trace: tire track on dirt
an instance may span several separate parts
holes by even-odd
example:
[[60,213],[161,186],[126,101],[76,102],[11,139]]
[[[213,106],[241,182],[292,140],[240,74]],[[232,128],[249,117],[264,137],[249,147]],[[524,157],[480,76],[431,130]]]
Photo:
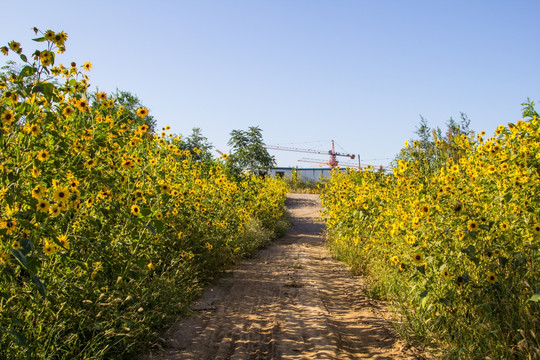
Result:
[[260,251],[255,257],[235,267],[230,275],[219,280],[217,284],[206,289],[192,307],[194,314],[177,322],[165,335],[167,341],[164,349],[145,355],[143,359],[366,359],[411,359],[402,353],[388,323],[381,315],[384,309],[362,295],[359,279],[350,275],[345,267],[333,260],[324,245],[324,225],[316,221],[320,213],[320,201],[318,195],[306,194],[289,194],[286,205],[292,217],[293,226],[286,236],[277,240],[269,247]]

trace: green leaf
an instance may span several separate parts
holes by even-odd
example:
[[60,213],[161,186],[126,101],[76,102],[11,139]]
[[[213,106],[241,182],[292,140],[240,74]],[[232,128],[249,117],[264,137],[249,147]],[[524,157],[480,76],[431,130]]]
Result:
[[142,208],[140,212],[144,217],[145,215],[145,217],[150,215],[153,212],[150,209],[146,208]]
[[540,301],[540,294],[534,294],[529,300],[529,301],[538,302]]
[[34,67],[30,66],[25,66],[21,71],[19,75],[19,80],[25,77],[31,76],[31,75],[35,74],[37,70]]
[[24,268],[26,268],[27,262],[26,256],[24,255],[22,251],[13,249],[11,249],[11,252],[12,254]]
[[27,57],[23,54],[21,54],[20,57],[23,62],[27,62]]
[[425,265],[422,265],[415,268],[420,272],[420,273],[425,274]]
[[31,251],[35,249],[31,240],[26,238],[22,238],[20,241],[20,243],[22,247],[22,251],[24,254],[25,255],[29,253]]
[[154,220],[154,226],[158,233],[159,231],[159,233],[163,232],[164,226],[163,222],[158,220]]
[[38,42],[42,42],[46,41],[46,38],[44,37],[38,37],[40,38],[35,38],[31,40]]
[[151,231],[153,235],[157,235],[156,234],[155,228],[151,225],[153,224],[149,223],[145,225],[144,226],[144,227]]
[[47,100],[51,100],[54,90],[54,84],[50,83],[40,83],[33,87],[32,92],[33,93],[39,92],[43,94]]
[[[425,296],[420,299],[422,299],[421,301],[421,305],[423,309],[425,307],[428,300],[428,297]],[[427,296],[427,291],[425,291],[426,293]]]
[[29,256],[27,259],[27,269],[30,273],[35,274],[37,274],[38,271],[41,266],[41,262],[37,257],[33,256]]
[[23,347],[27,347],[27,343],[25,338],[22,334],[15,330],[10,329],[10,330],[7,331],[13,336],[15,344],[16,344]]
[[38,290],[42,297],[46,297],[45,296],[46,289],[45,286],[37,276],[38,275],[33,275],[32,278],[32,280],[37,287]]
[[472,245],[470,245],[470,246],[466,248],[461,250],[462,252],[466,254],[470,257],[472,257],[474,256],[476,252],[476,248]]

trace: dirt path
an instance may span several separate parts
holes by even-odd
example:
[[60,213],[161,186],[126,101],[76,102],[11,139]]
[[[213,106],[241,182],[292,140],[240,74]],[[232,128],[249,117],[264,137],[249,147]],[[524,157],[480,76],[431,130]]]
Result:
[[148,355],[146,359],[402,359],[409,358],[401,353],[389,325],[381,315],[382,309],[375,303],[365,298],[361,293],[359,279],[350,275],[342,265],[333,261],[324,244],[322,233],[324,225],[316,222],[320,209],[319,195],[301,194],[290,194],[287,200],[287,206],[292,216],[293,226],[289,233],[269,247],[260,251],[256,257],[239,265],[231,271],[231,275],[223,278],[215,285],[205,290],[200,298],[192,307],[195,313],[174,325],[166,335],[167,341],[165,349]]

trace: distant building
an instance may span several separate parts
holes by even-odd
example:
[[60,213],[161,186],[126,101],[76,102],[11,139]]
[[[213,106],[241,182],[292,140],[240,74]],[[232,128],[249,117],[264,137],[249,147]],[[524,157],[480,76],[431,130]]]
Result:
[[307,168],[285,167],[276,167],[268,170],[268,175],[273,177],[277,176],[287,178],[291,178],[294,170],[296,170],[298,174],[300,180],[305,181],[318,181],[321,177],[326,178],[330,178],[332,169],[330,168]]

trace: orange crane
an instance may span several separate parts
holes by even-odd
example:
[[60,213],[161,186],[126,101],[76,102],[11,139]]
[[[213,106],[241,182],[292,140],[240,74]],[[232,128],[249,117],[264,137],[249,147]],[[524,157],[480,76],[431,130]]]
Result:
[[332,168],[336,167],[339,163],[336,158],[338,156],[348,157],[354,160],[355,156],[354,154],[349,154],[339,153],[335,151],[334,140],[332,140],[331,150],[326,152],[317,150],[307,149],[303,149],[290,147],[276,146],[265,145],[265,148],[269,149],[287,151],[303,152],[307,153],[322,154],[329,155],[330,157],[329,161],[325,164]]

